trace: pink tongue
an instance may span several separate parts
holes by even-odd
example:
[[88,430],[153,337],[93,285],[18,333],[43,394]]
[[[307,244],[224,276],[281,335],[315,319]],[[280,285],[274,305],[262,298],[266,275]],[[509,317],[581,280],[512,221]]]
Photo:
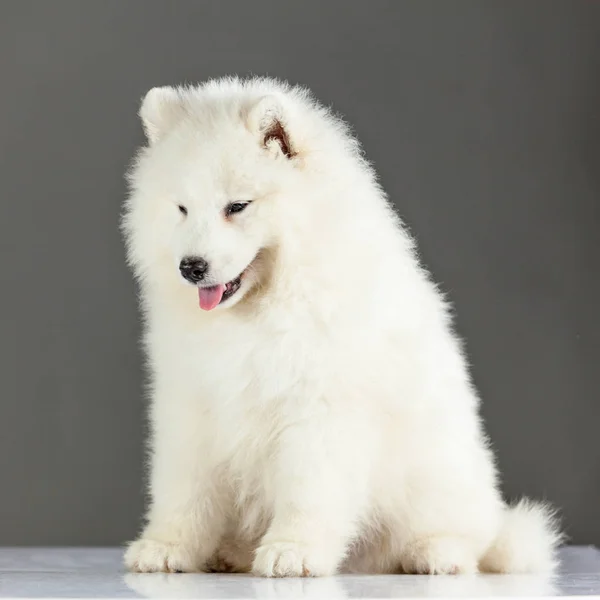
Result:
[[214,309],[221,301],[226,285],[220,284],[215,286],[202,288],[198,288],[199,302],[200,308],[207,311]]

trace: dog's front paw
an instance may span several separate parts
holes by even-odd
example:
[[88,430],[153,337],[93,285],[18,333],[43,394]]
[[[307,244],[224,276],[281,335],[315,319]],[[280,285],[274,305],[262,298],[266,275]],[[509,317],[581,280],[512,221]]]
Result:
[[253,574],[262,577],[309,577],[331,575],[335,569],[335,565],[329,564],[312,549],[307,545],[291,542],[271,542],[261,546],[257,549],[252,569]]
[[419,574],[448,574],[452,575],[459,574],[471,574],[477,572],[477,560],[475,554],[467,541],[459,538],[445,537],[429,537],[420,540],[416,540],[406,546],[401,563],[402,570],[406,573]]
[[170,573],[183,572],[191,572],[199,570],[195,554],[180,543],[171,543],[142,538],[132,543],[125,552],[124,563],[130,571],[143,573],[156,572],[166,572]]

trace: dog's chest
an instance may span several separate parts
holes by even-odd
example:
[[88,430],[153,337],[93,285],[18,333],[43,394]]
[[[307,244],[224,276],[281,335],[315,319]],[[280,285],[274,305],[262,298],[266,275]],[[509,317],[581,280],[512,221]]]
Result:
[[213,404],[225,404],[234,406],[239,409],[262,406],[275,399],[287,396],[295,390],[300,390],[310,380],[318,380],[323,363],[319,358],[323,348],[323,340],[299,323],[273,323],[268,321],[259,323],[229,320],[225,320],[220,324],[191,333],[182,332],[177,344],[181,361],[195,386]]

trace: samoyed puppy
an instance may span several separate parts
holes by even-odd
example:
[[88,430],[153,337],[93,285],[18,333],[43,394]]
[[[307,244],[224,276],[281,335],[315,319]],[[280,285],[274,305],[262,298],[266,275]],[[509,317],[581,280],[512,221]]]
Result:
[[343,121],[301,89],[270,79],[243,80],[227,78],[192,87],[151,89],[142,101],[140,114],[148,142],[135,159],[123,219],[129,262],[138,281],[145,324],[145,347],[151,372],[149,508],[144,532],[126,549],[126,567],[138,572],[248,571],[260,576],[324,576],[338,572],[455,574],[478,572],[551,572],[555,564],[559,534],[549,508],[526,500],[509,506],[501,498],[495,464],[478,415],[478,400],[445,300],[418,259],[412,239],[392,209],[360,147]]

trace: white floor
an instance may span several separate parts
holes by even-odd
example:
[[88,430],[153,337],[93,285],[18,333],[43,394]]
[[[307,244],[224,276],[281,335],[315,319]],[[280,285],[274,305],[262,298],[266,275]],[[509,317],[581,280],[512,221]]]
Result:
[[343,575],[335,578],[266,580],[243,575],[173,574],[124,574],[121,565],[121,550],[112,548],[96,549],[24,549],[0,548],[0,597],[121,598],[139,597],[158,598],[203,598],[226,599],[275,598],[321,598],[325,600],[340,598],[372,598],[475,597],[505,597],[518,598],[560,596],[600,596],[600,550],[592,547],[573,547],[563,550],[561,574],[553,581],[531,576],[364,576]]

